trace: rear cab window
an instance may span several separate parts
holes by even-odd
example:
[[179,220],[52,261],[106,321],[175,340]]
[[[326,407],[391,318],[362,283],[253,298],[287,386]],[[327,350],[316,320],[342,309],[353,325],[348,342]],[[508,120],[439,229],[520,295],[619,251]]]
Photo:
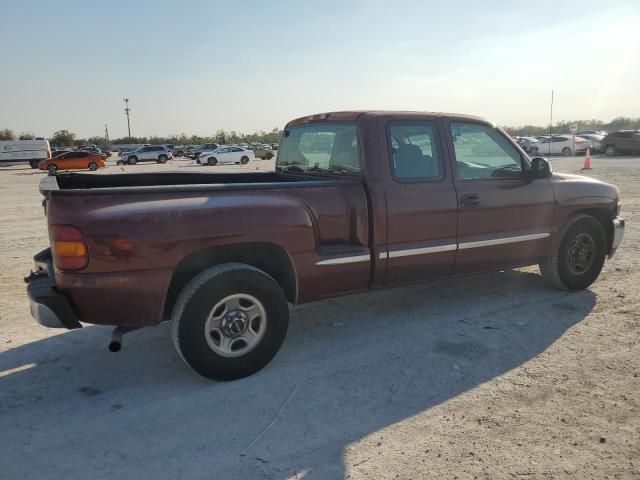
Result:
[[360,149],[357,134],[357,128],[355,123],[347,123],[328,122],[295,126],[286,128],[283,134],[278,153],[276,164],[276,171],[342,174],[361,174],[360,155]]
[[391,161],[391,170],[394,180],[401,182],[413,182],[438,181],[444,179],[443,157],[438,143],[436,127],[429,121],[390,121],[387,127],[387,143],[389,150],[389,157]]

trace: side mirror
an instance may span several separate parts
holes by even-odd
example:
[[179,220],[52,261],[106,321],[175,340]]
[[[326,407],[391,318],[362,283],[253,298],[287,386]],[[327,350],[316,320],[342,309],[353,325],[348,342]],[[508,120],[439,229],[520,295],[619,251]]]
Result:
[[536,157],[531,160],[531,177],[535,179],[542,178],[547,178],[551,177],[552,173],[552,168],[550,164],[547,159],[540,157]]

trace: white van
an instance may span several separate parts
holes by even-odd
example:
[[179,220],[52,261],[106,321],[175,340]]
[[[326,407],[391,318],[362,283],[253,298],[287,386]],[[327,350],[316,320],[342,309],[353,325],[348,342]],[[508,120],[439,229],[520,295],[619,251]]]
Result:
[[15,140],[13,141],[0,141],[0,164],[11,162],[28,162],[32,168],[37,168],[40,161],[51,158],[51,149],[48,140]]

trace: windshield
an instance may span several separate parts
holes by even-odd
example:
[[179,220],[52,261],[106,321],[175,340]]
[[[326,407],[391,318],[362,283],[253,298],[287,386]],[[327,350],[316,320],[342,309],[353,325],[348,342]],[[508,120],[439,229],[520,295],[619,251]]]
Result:
[[348,174],[359,174],[361,170],[359,159],[359,148],[356,125],[352,123],[319,123],[288,128],[284,132],[279,148],[276,166],[276,171],[333,173]]

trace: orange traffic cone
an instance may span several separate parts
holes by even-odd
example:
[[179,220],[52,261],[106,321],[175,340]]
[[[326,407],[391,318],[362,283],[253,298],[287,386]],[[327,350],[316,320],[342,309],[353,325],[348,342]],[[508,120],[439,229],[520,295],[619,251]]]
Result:
[[592,168],[591,165],[591,159],[590,148],[588,147],[586,151],[586,154],[584,160],[583,170],[588,170]]

